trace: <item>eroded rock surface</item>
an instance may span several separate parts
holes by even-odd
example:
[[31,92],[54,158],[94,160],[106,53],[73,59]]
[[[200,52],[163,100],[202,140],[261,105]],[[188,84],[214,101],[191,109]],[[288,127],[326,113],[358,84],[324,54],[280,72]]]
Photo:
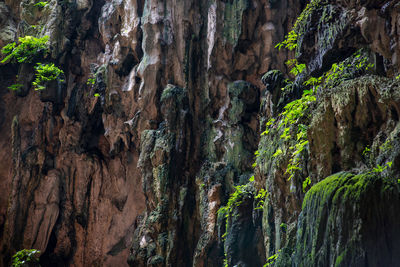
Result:
[[[219,1],[212,0],[164,1],[150,0],[48,1],[42,6],[31,0],[0,2],[0,48],[24,35],[49,36],[50,53],[39,61],[56,63],[64,72],[63,81],[49,83],[45,91],[35,92],[31,85],[34,75],[34,63],[0,65],[0,189],[5,193],[0,195],[0,266],[7,266],[12,255],[20,249],[35,248],[42,251],[42,266],[222,266],[262,266],[272,255],[276,266],[362,265],[365,261],[382,265],[396,263],[396,238],[379,240],[374,233],[379,230],[382,235],[398,236],[391,213],[399,208],[397,177],[400,170],[399,114],[400,106],[398,73],[399,69],[400,4],[396,1],[336,1],[314,0],[298,24],[299,34],[294,52],[273,48],[289,32],[307,1],[243,0]],[[289,181],[287,170],[291,151],[297,144],[295,139],[282,140],[283,128],[261,136],[270,117],[279,121],[286,104],[301,97],[307,75],[319,76],[342,62],[344,72],[330,85],[319,89],[303,121],[308,143],[299,155],[298,169]],[[285,61],[293,57],[307,65],[307,71],[293,80]],[[227,213],[217,211],[229,204],[229,194],[242,190]],[[388,248],[371,252],[371,242],[389,243]],[[355,63],[362,56],[369,65],[368,71],[360,70]],[[15,83],[22,84],[16,93],[6,88]],[[325,199],[324,191],[330,184],[333,189]],[[374,194],[368,207],[364,203],[369,194]],[[259,155],[254,168],[254,153],[257,149]],[[259,196],[260,189],[266,189],[264,197]],[[360,238],[353,242],[349,236]],[[370,215],[382,210],[379,216]]]
[[[65,84],[52,84],[44,92],[34,92],[31,88],[33,65],[12,65],[0,66],[2,85],[1,144],[2,148],[1,187],[5,193],[0,197],[1,227],[3,264],[7,264],[12,254],[19,249],[32,247],[42,250],[43,265],[103,266],[126,265],[132,242],[131,264],[205,264],[211,252],[217,256],[216,262],[222,262],[223,255],[217,236],[217,211],[243,173],[251,170],[251,156],[257,145],[258,133],[257,115],[261,85],[258,77],[271,68],[283,67],[287,52],[274,53],[273,46],[288,30],[300,8],[290,0],[271,5],[267,0],[247,1],[185,1],[179,4],[172,1],[47,1],[44,6],[37,5],[35,0],[1,2],[1,47],[23,35],[50,36],[51,55],[44,60],[54,62],[65,71]],[[198,206],[200,172],[208,165],[232,174],[221,181],[208,183],[204,189],[205,203]],[[24,85],[16,94],[6,88],[16,82]],[[283,12],[289,5],[293,7],[289,13]],[[89,77],[94,81],[87,84]]]

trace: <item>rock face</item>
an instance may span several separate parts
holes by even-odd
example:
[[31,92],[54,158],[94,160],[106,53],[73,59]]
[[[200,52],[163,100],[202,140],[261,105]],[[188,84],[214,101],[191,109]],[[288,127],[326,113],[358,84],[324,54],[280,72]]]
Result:
[[[0,197],[0,266],[8,266],[12,255],[19,250],[30,247],[42,251],[41,266],[261,266],[267,262],[279,266],[391,266],[399,262],[399,231],[395,228],[400,207],[398,176],[400,171],[399,136],[400,93],[398,74],[400,66],[400,6],[398,1],[336,1],[314,0],[306,7],[307,1],[243,0],[218,1],[212,0],[163,1],[151,0],[51,0],[42,5],[33,0],[0,1],[0,48],[24,36],[49,36],[50,53],[38,62],[54,63],[64,71],[63,81],[49,83],[44,91],[37,92],[32,89],[35,62],[18,64],[6,62],[0,66],[0,187],[3,193]],[[315,93],[316,101],[307,104],[306,115],[292,125],[302,124],[304,134],[296,139],[282,138],[284,129],[265,123],[272,118],[278,123],[284,117],[285,105],[301,97],[307,87],[303,82],[311,76],[324,78],[324,82]],[[295,51],[274,48],[294,26],[298,34]],[[308,69],[293,80],[285,61],[294,57]],[[288,180],[288,164],[297,163],[292,179]],[[295,160],[290,151],[298,148],[299,140],[304,143]],[[22,84],[18,91],[7,90],[8,85]],[[379,249],[373,249],[375,244],[383,244]],[[253,167],[255,150],[257,167]]]
[[399,243],[400,232],[396,226],[396,218],[399,213],[399,196],[398,185],[389,179],[384,179],[372,174],[355,175],[347,173],[338,173],[325,179],[310,189],[303,203],[302,213],[299,218],[295,255],[292,259],[296,266],[394,266],[398,263]]

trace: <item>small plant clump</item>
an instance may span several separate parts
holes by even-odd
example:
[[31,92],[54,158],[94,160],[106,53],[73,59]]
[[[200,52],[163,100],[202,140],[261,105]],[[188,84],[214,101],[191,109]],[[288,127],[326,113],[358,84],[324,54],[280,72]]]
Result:
[[[266,135],[270,134],[271,130],[282,130],[282,134],[280,135],[280,139],[287,141],[294,139],[297,142],[288,148],[292,151],[289,163],[286,169],[286,173],[289,174],[288,180],[292,179],[296,171],[302,169],[299,167],[300,163],[300,156],[308,144],[307,133],[308,126],[300,122],[304,119],[311,104],[317,100],[313,91],[314,90],[305,90],[301,98],[293,101],[289,103],[284,107],[284,111],[280,115],[281,120],[277,121],[276,119],[272,118],[267,122],[265,131],[261,135]],[[277,157],[284,153],[281,148],[278,148],[272,157]],[[257,151],[255,156],[260,157],[264,155],[262,155]]]
[[35,75],[35,79],[33,83],[32,81],[32,84],[35,88],[35,90],[42,90],[46,88],[45,86],[47,82],[53,81],[59,79],[62,83],[63,81],[60,77],[64,72],[53,64],[53,63],[49,64],[45,64],[37,63],[37,65],[35,68],[36,72]]
[[[369,174],[374,173],[379,174],[386,170],[386,169],[390,169],[392,166],[393,162],[391,161],[386,162],[384,165],[376,164],[376,167],[373,161],[373,152],[370,146],[366,146],[363,151],[362,154],[363,157],[366,162],[366,164],[369,168],[371,170],[367,173]],[[393,149],[393,147],[391,143],[391,139],[387,139],[380,147],[379,145],[379,150],[384,153]]]
[[12,267],[34,266],[40,266],[39,263],[39,257],[41,252],[39,250],[33,249],[23,249],[14,254],[12,258]]
[[23,37],[19,37],[18,44],[14,42],[7,45],[2,48],[1,53],[7,56],[0,62],[3,63],[9,62],[14,63],[33,63],[35,59],[42,55],[45,56],[48,52],[48,44],[49,36],[45,36],[41,38],[37,38],[32,36],[27,36]]
[[7,88],[13,91],[17,91],[19,90],[24,86],[21,84],[14,84],[10,86]]
[[[227,204],[219,209],[218,212],[225,215],[225,219],[226,217],[227,219],[232,212],[234,208],[240,206],[241,202],[242,204],[243,199],[246,194],[251,194],[251,192],[247,190],[247,189],[246,185],[240,185],[234,187],[234,191],[230,196]],[[223,237],[225,237],[227,233],[225,233]]]
[[[18,43],[14,42],[9,44],[2,48],[1,53],[5,55],[5,58],[0,63],[25,63],[32,64],[47,56],[49,52],[49,36],[46,36],[39,38],[32,36],[19,37]],[[48,82],[57,80],[61,82],[65,81],[60,78],[64,73],[63,71],[52,63],[36,63],[35,70],[35,78],[32,84],[35,90],[44,90]],[[21,84],[14,84],[8,87],[11,91],[17,91],[19,90],[24,86]],[[48,3],[42,1],[35,4],[40,6]]]
[[274,254],[267,259],[267,263],[264,264],[263,267],[267,267],[273,265],[278,257],[280,252],[281,252],[281,250],[277,250],[279,251],[275,254]]
[[[232,214],[235,207],[239,207],[243,201],[246,196],[254,196],[255,204],[255,210],[261,209],[263,208],[265,199],[268,197],[268,193],[265,189],[261,189],[261,190],[257,192],[257,195],[255,195],[254,190],[249,186],[251,182],[254,182],[254,176],[249,178],[249,183],[244,185],[234,186],[234,192],[230,194],[230,196],[226,205],[219,208],[218,214],[224,216],[225,220],[226,228],[225,232],[222,236],[223,240],[225,240],[227,235],[227,231],[229,227],[229,218]],[[227,258],[227,254],[225,252],[224,267],[228,266]]]
[[40,1],[38,2],[33,6],[35,6],[40,8],[44,8],[48,3],[47,1]]
[[311,0],[310,2],[301,13],[295,22],[292,31],[290,31],[282,42],[278,44],[274,47],[279,49],[283,48],[287,48],[291,51],[296,49],[299,36],[303,34],[305,25],[308,19],[311,14],[316,8],[320,7],[323,1],[321,0]]
[[88,79],[86,84],[89,85],[94,85],[96,81],[96,78],[94,77],[92,77]]
[[303,182],[302,186],[303,192],[304,193],[306,193],[307,189],[307,187],[311,185],[311,181],[310,177],[307,177]]

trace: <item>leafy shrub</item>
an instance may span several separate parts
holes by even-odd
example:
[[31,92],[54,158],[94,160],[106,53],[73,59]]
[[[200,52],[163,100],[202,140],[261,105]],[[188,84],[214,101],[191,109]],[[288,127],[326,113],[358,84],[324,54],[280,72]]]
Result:
[[49,36],[45,36],[41,38],[37,38],[32,36],[19,37],[18,44],[14,42],[7,45],[2,48],[1,53],[7,56],[0,63],[5,63],[8,61],[14,63],[33,63],[35,58],[41,55],[46,55],[48,52],[48,44]]
[[22,250],[17,252],[12,258],[12,265],[13,267],[34,266],[40,266],[39,261],[40,251],[35,249],[24,249]]
[[[32,84],[35,88],[35,90],[42,90],[46,88],[45,85],[48,82],[56,80],[60,78],[60,77],[64,72],[53,64],[54,63],[48,64],[44,64],[38,63],[36,67],[35,68],[36,71],[34,83],[33,81]],[[59,80],[62,81],[64,80]]]

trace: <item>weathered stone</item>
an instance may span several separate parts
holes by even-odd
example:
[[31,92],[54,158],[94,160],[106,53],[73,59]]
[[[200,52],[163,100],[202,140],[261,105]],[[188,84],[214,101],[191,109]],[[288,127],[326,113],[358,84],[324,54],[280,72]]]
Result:
[[[381,168],[383,177],[397,177],[400,169],[399,104],[397,75],[399,63],[399,1],[312,1],[320,4],[303,17],[297,51],[300,62],[307,63],[308,71],[289,83],[285,61],[295,55],[291,52],[273,48],[290,30],[306,1],[281,0],[183,1],[132,0],[66,1],[50,0],[42,7],[32,0],[14,1],[7,0],[0,3],[0,48],[24,35],[49,36],[51,54],[45,60],[56,64],[65,72],[65,89],[52,84],[50,90],[39,93],[31,90],[32,66],[13,64],[0,65],[0,189],[5,193],[0,195],[0,224],[1,266],[8,266],[11,255],[22,248],[33,247],[42,249],[42,266],[125,266],[128,258],[131,266],[221,266],[225,257],[229,266],[263,265],[266,259],[279,252],[275,265],[283,266],[295,257],[299,265],[318,238],[296,248],[301,239],[296,237],[299,213],[321,216],[314,200],[307,200],[302,212],[303,183],[308,176],[312,180],[304,186],[304,191],[338,170],[366,172]],[[317,101],[298,123],[312,122],[307,131],[308,144],[298,156],[300,169],[289,182],[286,169],[297,140],[295,131],[290,141],[281,140],[282,129],[271,128],[271,134],[258,138],[268,118],[277,117],[287,103],[300,97],[307,87],[302,83],[312,75],[317,76],[330,69],[333,63],[344,62],[351,66],[353,52],[366,46],[368,62],[374,64],[369,73],[388,77],[369,76],[358,78],[366,71],[353,71],[357,66],[346,67],[339,79],[317,91]],[[228,217],[228,229],[223,214],[217,212],[227,201],[237,185],[253,186],[252,192]],[[329,224],[330,229],[348,229],[359,222],[359,214],[340,208],[339,225]],[[355,251],[343,255],[343,266],[364,253],[357,253],[371,245],[359,241]],[[258,203],[254,196],[263,187],[269,193],[262,210],[253,210]],[[328,225],[307,216],[314,229],[304,227],[311,235]],[[367,188],[378,187],[387,180],[372,176],[373,183],[360,183]],[[381,206],[366,206],[353,204],[361,211],[380,210],[390,212]],[[23,89],[15,95],[5,88],[17,82],[23,84]],[[374,241],[374,228],[363,228],[362,237]],[[340,258],[340,248],[329,247],[332,257]],[[375,203],[390,203],[386,199],[375,193]],[[254,151],[258,148],[260,155],[254,170]],[[367,157],[362,153],[368,144],[371,150]],[[392,192],[393,185],[391,181],[388,186],[383,192]],[[327,236],[323,242],[332,244]],[[254,172],[254,182],[248,182]],[[334,214],[337,207],[329,206]],[[226,230],[226,241],[221,237]]]
[[398,187],[393,178],[384,178],[377,174],[363,174],[355,175],[348,173],[339,173],[325,179],[311,188],[305,196],[302,212],[299,218],[296,247],[295,253],[291,261],[296,266],[360,266],[371,265],[376,266],[381,265],[394,266],[399,260],[399,248],[400,232],[396,226],[400,209],[400,197]]

